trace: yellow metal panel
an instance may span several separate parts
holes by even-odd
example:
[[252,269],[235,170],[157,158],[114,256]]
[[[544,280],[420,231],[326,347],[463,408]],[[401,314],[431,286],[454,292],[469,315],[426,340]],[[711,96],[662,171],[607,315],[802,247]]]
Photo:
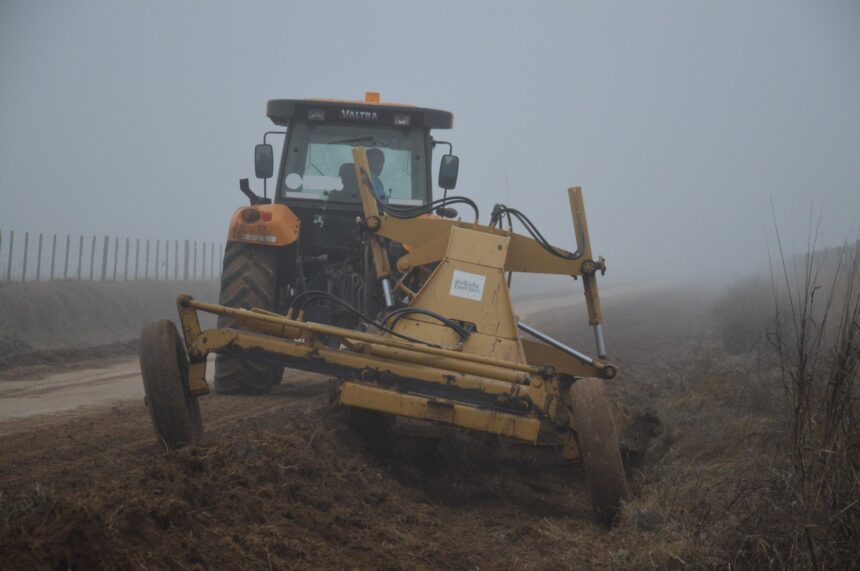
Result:
[[377,232],[380,236],[417,247],[434,239],[439,235],[447,232],[449,228],[459,224],[452,220],[433,217],[422,217],[407,219],[399,219],[386,216],[380,219],[380,226]]
[[535,443],[540,429],[540,419],[533,417],[516,415],[464,405],[442,399],[430,399],[351,382],[344,382],[341,387],[340,401],[341,405],[352,406],[407,417],[443,423],[471,430],[481,431]]
[[415,267],[440,261],[443,257],[448,246],[450,227],[445,227],[436,237],[416,247],[411,246],[413,250],[407,254],[400,257],[397,262],[398,270],[404,273]]
[[502,268],[505,260],[510,239],[506,236],[500,236],[480,231],[463,228],[455,227],[450,230],[450,237],[446,254],[448,259],[480,264],[492,268]]
[[[438,312],[449,318],[475,324],[478,333],[471,336],[461,349],[465,353],[496,358],[511,362],[526,363],[516,342],[518,335],[504,274],[500,266],[504,263],[508,241],[508,237],[483,234],[469,229],[452,227],[447,256],[428,279],[411,304],[415,307]],[[399,321],[396,328],[398,332],[433,343],[451,345],[457,338],[448,328],[433,327],[437,322],[432,318],[415,315]],[[464,279],[480,284],[476,289],[463,289],[458,286]],[[514,343],[499,343],[498,338],[510,340]]]

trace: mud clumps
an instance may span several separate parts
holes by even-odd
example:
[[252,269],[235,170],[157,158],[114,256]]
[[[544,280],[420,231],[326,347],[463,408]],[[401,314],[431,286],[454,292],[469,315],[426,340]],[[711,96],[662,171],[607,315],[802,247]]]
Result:
[[[555,557],[539,530],[548,516],[599,534],[604,532],[591,524],[588,493],[581,474],[552,455],[486,436],[445,430],[431,445],[405,446],[366,439],[347,416],[328,407],[322,390],[305,402],[291,403],[263,416],[234,420],[206,434],[201,445],[162,453],[143,424],[138,452],[116,450],[109,462],[83,453],[79,462],[69,460],[34,479],[13,470],[8,457],[0,468],[0,542],[4,547],[4,563],[14,568],[245,568],[255,565],[312,569],[351,568],[472,568],[476,566],[509,567],[511,554],[498,548],[509,543],[512,534],[529,539],[537,561]],[[250,408],[263,399],[232,399],[224,397],[203,411],[210,418],[230,409]],[[477,534],[485,538],[478,542],[467,539]],[[147,420],[135,411],[135,423]],[[125,416],[119,410],[112,420]]]

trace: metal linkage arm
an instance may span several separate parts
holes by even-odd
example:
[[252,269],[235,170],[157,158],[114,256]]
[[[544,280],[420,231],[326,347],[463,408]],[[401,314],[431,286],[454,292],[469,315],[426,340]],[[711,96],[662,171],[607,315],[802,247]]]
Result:
[[597,261],[593,260],[590,240],[581,187],[569,188],[569,194],[574,227],[578,250],[582,253],[585,261],[582,267],[582,279],[589,320],[589,324],[593,327],[598,358],[604,359],[607,353],[602,328],[602,315],[600,299],[596,277],[597,271],[605,272],[605,264],[602,258]]

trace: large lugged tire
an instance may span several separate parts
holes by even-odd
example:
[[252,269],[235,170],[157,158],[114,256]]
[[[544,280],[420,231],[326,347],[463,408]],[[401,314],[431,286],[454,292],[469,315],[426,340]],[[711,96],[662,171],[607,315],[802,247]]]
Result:
[[[225,250],[220,296],[220,305],[246,309],[257,308],[274,312],[277,300],[277,258],[279,249],[269,246],[257,246],[229,241]],[[280,383],[283,375],[283,366],[231,356],[218,355],[215,366],[214,387],[216,392],[226,394],[263,394]],[[234,318],[219,315],[218,328],[236,327]]]
[[616,433],[611,416],[610,405],[605,393],[603,381],[596,378],[583,378],[576,381],[570,389],[577,439],[582,455],[586,474],[597,519],[604,523],[612,523],[619,515],[622,502],[628,495],[628,491]]
[[202,420],[197,397],[190,394],[188,390],[188,360],[185,348],[174,324],[168,320],[160,320],[148,324],[143,328],[139,342],[139,357],[147,404],[156,434],[162,444],[169,450],[196,442],[203,433]]

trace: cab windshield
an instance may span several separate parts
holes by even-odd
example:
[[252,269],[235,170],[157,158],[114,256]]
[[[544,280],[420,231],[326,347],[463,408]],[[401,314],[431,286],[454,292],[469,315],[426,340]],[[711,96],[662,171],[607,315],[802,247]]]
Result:
[[382,201],[396,205],[415,205],[425,203],[427,194],[424,133],[420,130],[402,130],[393,128],[327,124],[293,123],[286,160],[282,174],[282,198],[338,202],[360,202],[352,154],[353,147],[363,146],[366,150],[371,171],[370,175],[372,189]]

